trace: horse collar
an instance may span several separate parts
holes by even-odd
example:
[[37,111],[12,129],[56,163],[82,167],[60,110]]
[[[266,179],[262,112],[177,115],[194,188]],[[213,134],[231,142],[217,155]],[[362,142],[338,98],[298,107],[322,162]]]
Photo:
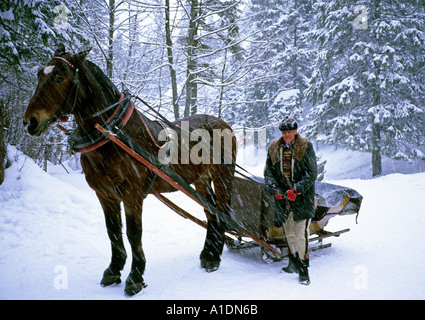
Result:
[[[85,153],[94,150],[107,143],[108,141],[103,134],[96,130],[88,134],[81,137],[77,135],[77,130],[73,130],[68,138],[68,142],[70,146],[71,150],[80,153]],[[113,132],[117,126],[120,129],[126,125],[130,118],[134,110],[134,105],[130,101],[127,95],[129,93],[122,93],[119,103],[117,108],[113,114],[102,126],[108,128]]]

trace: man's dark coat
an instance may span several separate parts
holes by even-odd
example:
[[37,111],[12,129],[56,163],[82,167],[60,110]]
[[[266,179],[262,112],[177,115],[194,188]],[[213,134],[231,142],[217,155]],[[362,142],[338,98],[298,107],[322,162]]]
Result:
[[[301,193],[292,204],[293,217],[295,221],[313,218],[315,213],[315,206],[314,202],[315,190],[315,182],[317,175],[317,165],[316,156],[312,145],[307,138],[302,138],[298,133],[294,139],[293,152],[293,178],[291,182],[296,192]],[[281,168],[280,147],[286,145],[282,137],[270,143],[264,172],[265,182],[270,185],[274,185],[279,189],[285,191],[289,189],[285,186]],[[283,214],[284,218],[279,222],[284,222],[289,213],[283,204],[276,206],[276,210],[284,210]],[[278,200],[283,202],[287,200]]]

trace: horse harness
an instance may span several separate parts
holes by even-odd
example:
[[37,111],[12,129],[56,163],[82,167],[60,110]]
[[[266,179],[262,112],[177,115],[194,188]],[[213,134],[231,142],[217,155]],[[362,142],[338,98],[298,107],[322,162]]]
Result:
[[[127,123],[132,115],[135,108],[134,104],[130,102],[131,95],[128,91],[124,91],[121,96],[119,101],[91,115],[89,118],[95,118],[117,106],[117,107],[113,114],[103,123],[102,127],[108,128],[109,131],[113,132],[117,129],[122,129]],[[96,149],[109,142],[103,134],[97,130],[83,136],[78,136],[78,129],[69,130],[58,124],[57,127],[68,135],[68,143],[72,152],[85,153]],[[78,69],[66,59],[61,57],[56,56],[51,59],[57,59],[62,61],[72,68],[75,72],[72,82],[73,83],[64,106],[63,110],[58,117],[61,122],[65,122],[69,119],[66,115],[73,113],[76,105],[78,91],[80,83],[78,77]],[[159,145],[156,141],[151,131],[142,116],[140,112],[136,110],[144,126],[153,142],[156,147],[161,148],[165,147],[170,140],[169,134],[166,136],[166,140],[163,145]],[[72,95],[74,95],[73,105],[69,108],[69,102]],[[158,121],[165,131],[167,129],[163,123]]]
[[[131,95],[126,89],[121,95],[120,101],[109,106],[91,115],[90,118],[94,118],[110,110],[117,104],[119,105],[111,117],[107,121],[103,123],[102,127],[108,130],[108,134],[104,134],[97,130],[83,136],[77,135],[79,129],[69,130],[58,124],[57,127],[68,135],[68,142],[71,152],[84,153],[94,150],[104,145],[110,141],[107,137],[110,133],[114,134],[122,129],[127,123],[133,113],[135,108],[134,104],[130,102]],[[170,141],[173,142],[173,138],[168,128],[176,130],[182,130],[179,126],[172,123],[138,96],[134,96],[157,115],[162,121],[156,120],[167,132],[166,140],[162,146],[158,145],[140,112],[136,110],[143,124],[156,147],[161,148],[165,147]],[[70,91],[61,115],[58,117],[63,121],[67,121],[64,116],[73,112],[76,104],[76,100],[79,86],[78,73],[79,70],[67,60],[61,57],[56,56],[51,59],[57,59],[61,60],[73,69],[75,73],[73,80],[73,86]],[[251,181],[263,185],[249,176],[239,170],[231,169]],[[153,187],[158,174],[154,174],[145,197]],[[67,111],[69,100],[75,89],[73,106]],[[249,174],[249,172],[234,162],[236,167]],[[266,188],[271,189],[271,187],[265,184]],[[158,166],[168,166],[162,163]]]

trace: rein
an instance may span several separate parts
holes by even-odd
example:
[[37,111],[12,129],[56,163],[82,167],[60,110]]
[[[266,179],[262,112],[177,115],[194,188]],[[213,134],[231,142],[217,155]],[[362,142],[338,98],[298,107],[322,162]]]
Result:
[[[233,168],[223,162],[226,167],[234,172],[251,181],[257,184],[265,187],[272,192],[275,192],[274,188],[265,183],[260,182],[255,179],[255,175],[251,173],[242,167],[232,160],[232,164],[236,166]],[[174,124],[166,118],[156,110],[149,104],[139,97],[135,95],[133,97],[138,100],[142,103],[160,119],[168,126],[176,131],[184,131],[181,127]],[[208,145],[210,155],[214,156],[214,147]],[[189,136],[194,136],[193,132],[188,131]],[[225,155],[221,154],[222,160],[224,160],[224,156]],[[203,140],[200,141],[203,142]]]

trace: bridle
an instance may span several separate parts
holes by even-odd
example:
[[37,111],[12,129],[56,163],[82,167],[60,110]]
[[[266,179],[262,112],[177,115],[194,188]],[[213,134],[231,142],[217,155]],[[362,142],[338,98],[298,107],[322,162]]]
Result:
[[[78,74],[79,69],[77,68],[67,60],[64,58],[57,56],[52,57],[52,59],[55,59],[60,60],[64,62],[75,71],[72,81],[72,86],[64,105],[60,113],[60,114],[56,117],[60,119],[68,114],[71,114],[74,110],[76,105],[78,92],[80,84]],[[73,94],[74,98],[73,104],[69,109],[69,101]]]

